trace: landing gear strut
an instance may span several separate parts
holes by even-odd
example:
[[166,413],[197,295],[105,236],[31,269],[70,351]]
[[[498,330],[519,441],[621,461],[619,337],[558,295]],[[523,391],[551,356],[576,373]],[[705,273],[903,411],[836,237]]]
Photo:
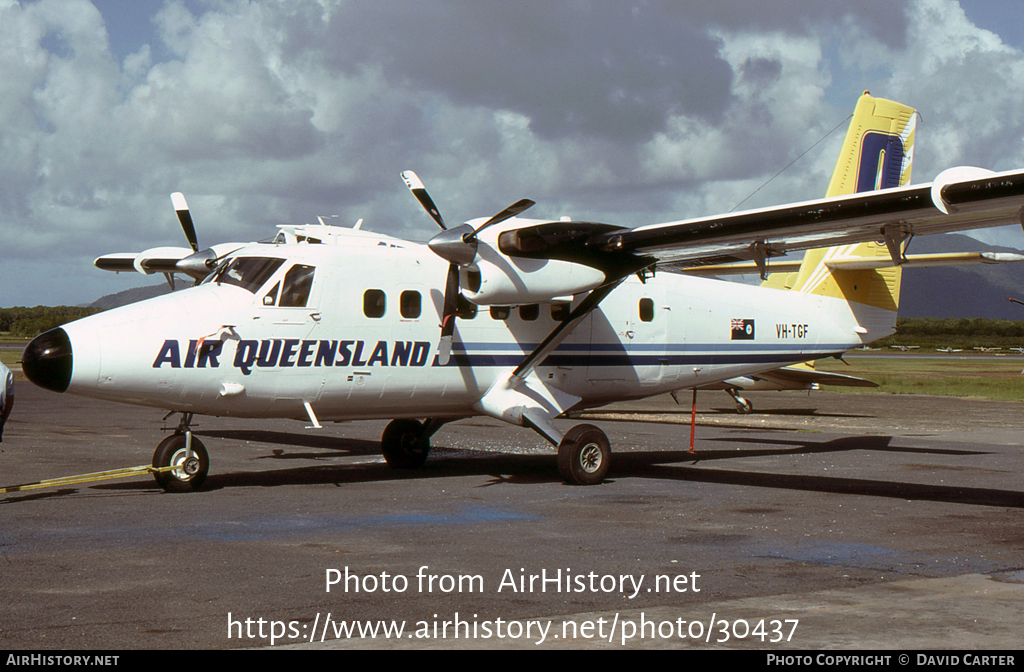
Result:
[[740,395],[738,390],[729,388],[731,389],[726,389],[727,394],[731,396],[736,403],[737,412],[744,414],[750,413],[753,409],[751,402]]
[[558,466],[560,474],[568,483],[578,485],[594,485],[602,482],[610,468],[611,456],[610,445],[605,433],[594,425],[582,424],[573,427],[565,434],[558,446]]
[[176,469],[155,473],[154,477],[157,482],[166,492],[189,492],[197,490],[204,482],[209,470],[209,457],[206,448],[192,433],[189,427],[192,417],[192,413],[183,413],[181,422],[173,435],[168,437],[161,442],[154,453],[152,465],[156,468],[175,466]]
[[204,445],[197,438],[192,437],[190,443],[186,434],[175,434],[161,441],[153,455],[153,466],[157,468],[172,466],[178,466],[175,470],[161,472],[154,475],[157,482],[167,492],[189,492],[197,490],[205,480],[209,469],[209,457]]

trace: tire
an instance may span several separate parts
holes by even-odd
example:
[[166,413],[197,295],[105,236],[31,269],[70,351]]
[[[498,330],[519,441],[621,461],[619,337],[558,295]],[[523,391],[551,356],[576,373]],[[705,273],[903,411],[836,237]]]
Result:
[[430,449],[429,437],[426,436],[423,425],[419,421],[407,419],[392,420],[383,432],[381,442],[382,453],[388,465],[395,469],[413,469],[422,467],[428,456]]
[[593,485],[601,483],[610,469],[611,457],[610,445],[605,433],[594,425],[582,424],[573,427],[564,436],[558,447],[558,465],[560,474],[566,482],[576,485]]
[[167,492],[190,492],[198,490],[205,480],[209,469],[209,457],[205,446],[193,435],[191,442],[192,458],[186,464],[186,436],[182,434],[175,434],[163,440],[158,446],[153,457],[153,466],[157,468],[180,464],[182,468],[154,474],[155,481]]

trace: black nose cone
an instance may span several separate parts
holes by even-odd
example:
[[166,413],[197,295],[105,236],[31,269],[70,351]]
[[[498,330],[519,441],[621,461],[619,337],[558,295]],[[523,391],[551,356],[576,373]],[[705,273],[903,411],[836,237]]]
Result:
[[72,346],[66,333],[61,327],[46,332],[38,336],[29,343],[22,356],[22,369],[28,379],[38,386],[57,392],[64,392],[68,389],[71,379],[73,367]]

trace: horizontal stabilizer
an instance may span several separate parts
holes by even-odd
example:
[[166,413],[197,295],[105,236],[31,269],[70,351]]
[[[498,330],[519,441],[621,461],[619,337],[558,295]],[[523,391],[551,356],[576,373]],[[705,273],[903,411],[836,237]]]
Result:
[[822,386],[877,388],[878,384],[868,380],[844,374],[818,371],[806,363],[802,363],[752,375],[733,378],[697,387],[701,390],[725,390],[730,389],[752,391],[805,390],[817,389]]
[[878,384],[868,380],[848,375],[814,370],[809,368],[787,367],[782,368],[760,374],[758,376],[777,383],[790,385],[797,383],[807,386],[811,384],[850,387],[878,388]]

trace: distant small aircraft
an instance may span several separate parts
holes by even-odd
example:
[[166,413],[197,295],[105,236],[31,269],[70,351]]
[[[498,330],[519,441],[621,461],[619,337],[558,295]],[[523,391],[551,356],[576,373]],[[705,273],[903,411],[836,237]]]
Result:
[[920,346],[914,346],[894,345],[890,345],[889,347],[903,352],[920,348]]
[[946,353],[960,352],[963,350],[960,348],[953,348],[948,346],[946,347],[942,347],[936,348],[936,351]]

